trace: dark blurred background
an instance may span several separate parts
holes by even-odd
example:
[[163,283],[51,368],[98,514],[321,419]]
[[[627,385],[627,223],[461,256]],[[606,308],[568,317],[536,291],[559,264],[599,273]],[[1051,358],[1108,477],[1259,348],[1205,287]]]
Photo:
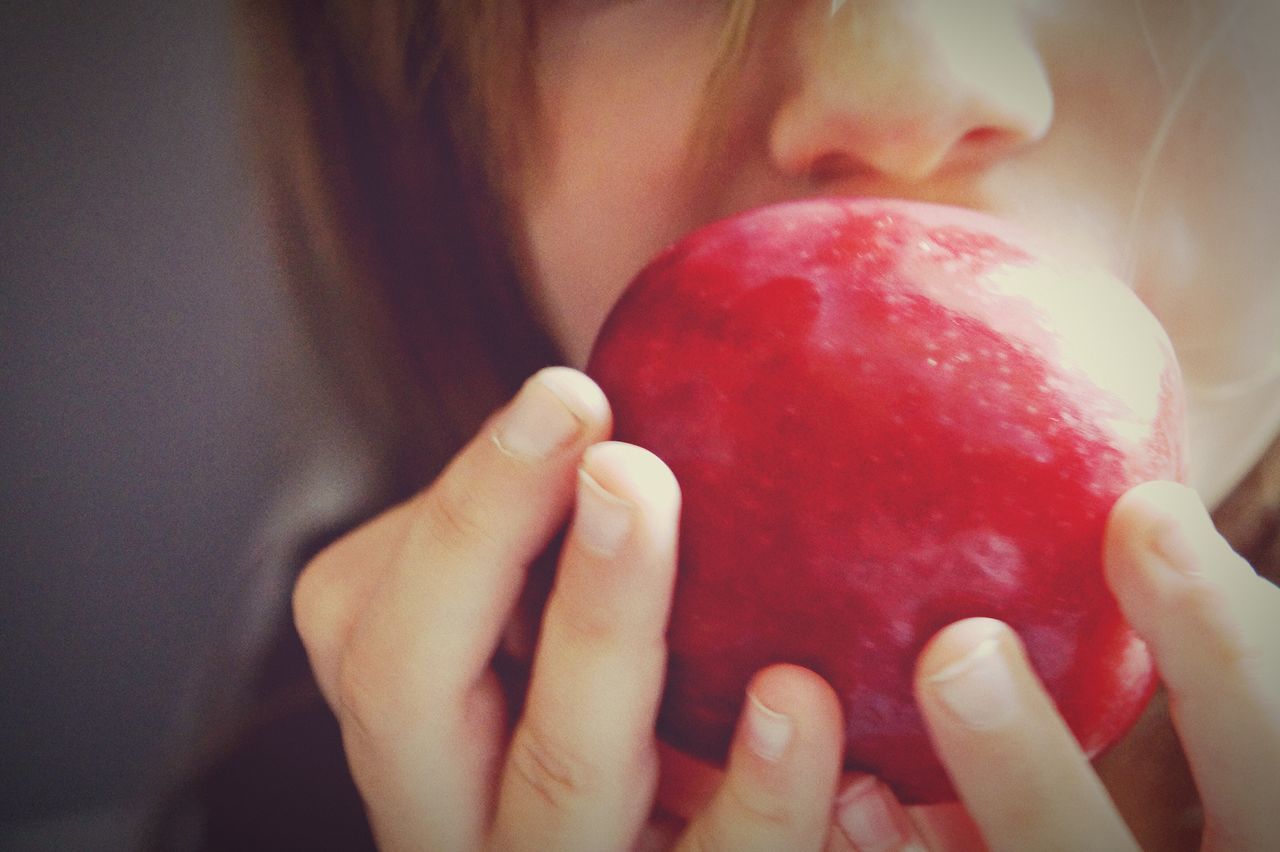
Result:
[[0,4],[0,522],[0,849],[123,849],[138,843],[151,805],[193,758],[201,713],[232,709],[267,623],[281,611],[284,585],[260,559],[259,520],[276,496],[288,437],[277,413],[303,371],[251,186],[238,120],[230,17],[224,3],[117,0],[111,3],[43,2]]

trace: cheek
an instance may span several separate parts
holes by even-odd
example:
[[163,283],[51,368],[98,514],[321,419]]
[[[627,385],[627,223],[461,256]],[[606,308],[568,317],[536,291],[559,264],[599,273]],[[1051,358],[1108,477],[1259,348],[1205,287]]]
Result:
[[[1261,22],[1238,20],[1226,41],[1214,41],[1215,24],[1228,10],[1213,2],[1196,15],[1184,8],[1155,15],[1156,4],[1098,6],[1092,1],[1097,8],[1095,19],[1068,11],[1073,4],[1044,2],[1046,46],[1059,108],[1040,172],[1057,176],[1060,185],[1036,186],[1034,175],[1015,191],[1033,207],[1042,196],[1054,219],[1027,217],[1051,235],[1084,236],[1080,246],[1067,245],[1073,255],[1087,255],[1090,239],[1105,252],[1097,260],[1132,278],[1139,294],[1169,331],[1190,381],[1208,384],[1229,382],[1251,373],[1274,347],[1274,330],[1280,320],[1280,289],[1274,282],[1280,247],[1274,238],[1275,198],[1280,197],[1280,171],[1271,165],[1280,124],[1274,104],[1259,108],[1258,91],[1274,91],[1280,65],[1269,52],[1261,75],[1255,66],[1242,72],[1243,50],[1239,37],[1257,30],[1276,31]],[[1100,32],[1095,21],[1107,20],[1109,27]]]
[[518,202],[532,263],[532,289],[547,324],[573,365],[582,366],[602,319],[628,281],[661,248],[691,227],[688,211],[695,189],[685,175],[690,139],[700,115],[704,85],[714,63],[720,19],[701,4],[691,4],[671,22],[657,26],[642,3],[598,15],[564,31],[553,23],[543,37],[545,50],[537,71],[542,123],[533,166],[523,178]]
[[548,326],[573,366],[582,367],[602,320],[630,279],[664,244],[680,233],[677,180],[651,161],[647,174],[631,174],[631,170],[599,171],[594,182],[575,178],[553,188],[528,209],[525,216],[527,241],[531,251],[533,292]]
[[1160,205],[1152,203],[1138,240],[1137,257],[1141,273],[1140,294],[1165,327],[1173,342],[1187,380],[1195,386],[1234,382],[1249,373],[1262,355],[1256,319],[1274,312],[1274,294],[1265,292],[1257,271],[1248,269],[1260,246],[1235,245],[1243,235],[1224,221],[1180,204]]
[[[1189,113],[1179,122],[1172,140],[1155,170],[1144,206],[1143,227],[1138,233],[1137,256],[1144,275],[1145,297],[1172,337],[1191,383],[1209,385],[1237,382],[1257,371],[1276,351],[1275,329],[1280,326],[1280,287],[1275,279],[1280,247],[1275,238],[1275,199],[1280,191],[1274,168],[1268,167],[1274,154],[1253,150],[1262,135],[1253,121],[1231,116],[1225,91],[1210,112]],[[1273,141],[1278,137],[1274,128],[1264,136]],[[1212,135],[1199,128],[1217,128]]]

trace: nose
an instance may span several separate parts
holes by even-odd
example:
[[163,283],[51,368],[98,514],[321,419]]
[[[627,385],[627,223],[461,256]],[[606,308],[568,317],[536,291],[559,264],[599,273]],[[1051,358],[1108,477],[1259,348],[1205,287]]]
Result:
[[818,0],[808,3],[793,32],[796,75],[778,107],[769,129],[770,152],[778,169],[820,183],[833,177],[871,172],[882,178],[909,183],[922,182],[939,171],[954,168],[983,168],[1042,138],[1053,119],[1053,95],[1042,59],[1022,18],[1017,0]]

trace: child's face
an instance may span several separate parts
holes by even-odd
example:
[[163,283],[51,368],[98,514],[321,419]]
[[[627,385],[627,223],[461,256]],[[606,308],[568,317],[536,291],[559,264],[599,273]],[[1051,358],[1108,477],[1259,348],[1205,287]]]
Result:
[[[875,195],[931,200],[979,208],[1027,225],[1071,254],[1091,258],[1128,279],[1170,332],[1192,387],[1193,469],[1206,498],[1216,499],[1280,425],[1280,383],[1254,380],[1279,358],[1280,284],[1275,279],[1280,243],[1274,233],[1280,172],[1271,162],[1280,119],[1271,103],[1280,80],[1280,61],[1257,64],[1279,30],[1277,4],[1252,2],[1215,48],[1215,32],[1236,2],[1117,3],[1113,0],[875,0],[763,3],[751,47],[714,110],[713,156],[691,159],[691,143],[706,114],[705,84],[720,54],[724,3],[665,0],[611,3],[571,0],[547,5],[538,26],[537,82],[544,123],[533,164],[521,178],[519,204],[532,256],[533,292],[571,362],[581,367],[604,316],[631,277],[664,245],[703,223],[761,204],[811,195]],[[1224,403],[1196,390],[1227,384],[1249,388]],[[1180,105],[1158,158],[1148,162],[1175,103]],[[1188,89],[1183,83],[1197,67],[1201,74]]]

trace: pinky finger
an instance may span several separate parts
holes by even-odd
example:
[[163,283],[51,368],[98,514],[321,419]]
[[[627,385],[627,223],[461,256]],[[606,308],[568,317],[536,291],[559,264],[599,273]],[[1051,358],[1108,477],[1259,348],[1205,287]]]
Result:
[[848,783],[837,798],[835,812],[835,825],[826,852],[923,852],[929,847],[914,826],[906,810],[888,788],[873,776],[860,776]]
[[786,849],[820,849],[828,836],[832,804],[843,750],[840,707],[832,690],[816,674],[795,666],[777,665],[757,674],[749,688],[747,704],[734,741],[724,781],[706,808],[694,818],[675,848],[681,852],[712,849],[729,849],[741,852]]

